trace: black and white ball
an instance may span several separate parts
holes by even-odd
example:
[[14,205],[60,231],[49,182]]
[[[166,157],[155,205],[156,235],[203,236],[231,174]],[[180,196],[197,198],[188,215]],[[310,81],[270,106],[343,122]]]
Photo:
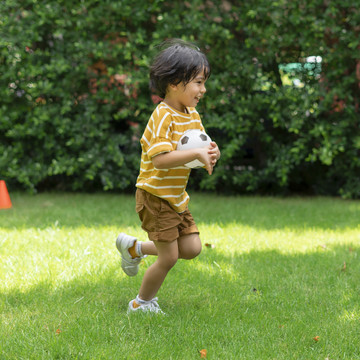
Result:
[[[205,147],[210,145],[211,139],[206,133],[200,130],[196,129],[190,129],[185,132],[181,137],[177,145],[177,150],[186,150]],[[197,159],[185,164],[188,168],[199,168],[205,165]]]

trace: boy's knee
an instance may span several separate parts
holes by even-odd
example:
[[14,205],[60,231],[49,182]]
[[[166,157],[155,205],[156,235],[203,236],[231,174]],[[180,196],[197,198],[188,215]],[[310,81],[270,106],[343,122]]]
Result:
[[186,249],[182,249],[182,251],[180,255],[181,258],[191,260],[189,259],[193,259],[196,257],[201,253],[202,247],[201,242],[197,242],[199,243],[194,244],[190,247]]
[[162,259],[158,259],[161,261],[159,261],[164,268],[169,271],[176,263],[178,259],[178,257],[176,256],[169,256],[167,257]]
[[201,252],[202,250],[202,246],[200,241],[198,245],[193,248],[193,252],[192,253],[193,257],[191,258],[194,258],[198,256]]

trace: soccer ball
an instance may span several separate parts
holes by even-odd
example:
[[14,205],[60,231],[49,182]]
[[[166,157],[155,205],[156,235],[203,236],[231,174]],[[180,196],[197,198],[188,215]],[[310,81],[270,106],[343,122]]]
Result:
[[[205,147],[210,145],[211,139],[206,133],[198,129],[190,129],[185,132],[181,137],[177,145],[177,150],[186,150]],[[205,165],[197,159],[192,161],[184,165],[190,168],[199,168]]]

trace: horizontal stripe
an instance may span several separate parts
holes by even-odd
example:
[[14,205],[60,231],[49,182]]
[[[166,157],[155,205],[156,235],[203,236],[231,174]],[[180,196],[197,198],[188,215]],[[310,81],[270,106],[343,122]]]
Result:
[[144,183],[141,185],[150,187],[154,189],[169,189],[184,188],[184,186],[183,185],[177,186],[173,185],[165,186],[155,186],[148,183]]
[[146,169],[140,168],[141,172],[152,172],[155,171],[153,170],[166,172],[170,169],[154,169],[156,168]]
[[152,161],[151,160],[147,161],[144,161],[142,158],[141,161],[143,164],[152,164]]
[[161,197],[165,199],[175,198],[179,198],[184,196],[184,192],[180,193],[182,194],[176,195],[162,195]]
[[171,143],[167,143],[164,142],[160,143],[156,143],[148,149],[147,154],[148,157],[151,158],[162,153],[172,151],[173,149],[173,147]]
[[173,134],[175,135],[179,135],[181,137],[184,133],[186,131],[175,131],[174,129]]
[[192,120],[187,122],[182,122],[179,123],[177,122],[172,123],[177,126],[186,126],[193,123],[201,123],[201,120],[199,119],[194,119],[196,120]]
[[174,204],[175,206],[180,208],[180,207],[186,203],[187,203],[188,199],[189,201],[189,196],[187,195],[184,199],[184,200],[179,203],[176,203]]
[[184,166],[180,166],[172,168],[173,169],[190,169],[188,167]]
[[185,176],[166,176],[162,177],[154,176],[149,177],[152,179],[156,179],[162,181],[162,180],[171,179],[186,179],[189,177]]
[[[186,192],[184,191],[176,195],[177,194],[169,194],[161,192],[157,192],[155,191],[151,193],[161,198],[165,199],[170,202],[169,199],[173,199],[176,200],[171,203],[173,203],[177,200],[175,199],[183,198],[185,194],[185,197],[188,196]],[[146,188],[145,187],[144,184],[143,184],[139,183],[141,184],[136,184],[136,187],[142,188]],[[147,191],[151,192],[150,191],[149,188]],[[147,189],[143,189],[145,190]]]
[[166,169],[156,169],[151,159],[155,156],[165,152],[169,152],[175,150],[180,139],[184,132],[190,129],[196,129],[203,130],[200,116],[194,108],[188,108],[189,114],[180,113],[173,109],[162,101],[154,110],[150,118],[140,141],[142,150],[140,171],[137,179],[136,186],[168,201],[174,210],[178,212],[182,212],[186,209],[189,197],[186,191],[186,187],[191,169],[184,166]]

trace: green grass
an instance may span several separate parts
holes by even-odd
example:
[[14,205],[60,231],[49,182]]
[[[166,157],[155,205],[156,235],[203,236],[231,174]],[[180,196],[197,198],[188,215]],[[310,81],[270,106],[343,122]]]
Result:
[[168,316],[126,313],[128,303],[137,293],[144,271],[154,258],[148,257],[136,278],[127,278],[120,269],[120,258],[114,246],[116,235],[123,231],[145,239],[134,209],[133,196],[105,194],[41,194],[36,196],[14,193],[12,197],[13,209],[0,210],[0,342],[0,359],[200,359],[199,349],[207,349],[209,359],[360,359],[360,245],[360,202],[329,198],[291,198],[227,197],[192,194],[191,209],[200,229],[203,244],[208,243],[215,247],[205,247],[196,260],[177,262],[159,292],[159,304]]

